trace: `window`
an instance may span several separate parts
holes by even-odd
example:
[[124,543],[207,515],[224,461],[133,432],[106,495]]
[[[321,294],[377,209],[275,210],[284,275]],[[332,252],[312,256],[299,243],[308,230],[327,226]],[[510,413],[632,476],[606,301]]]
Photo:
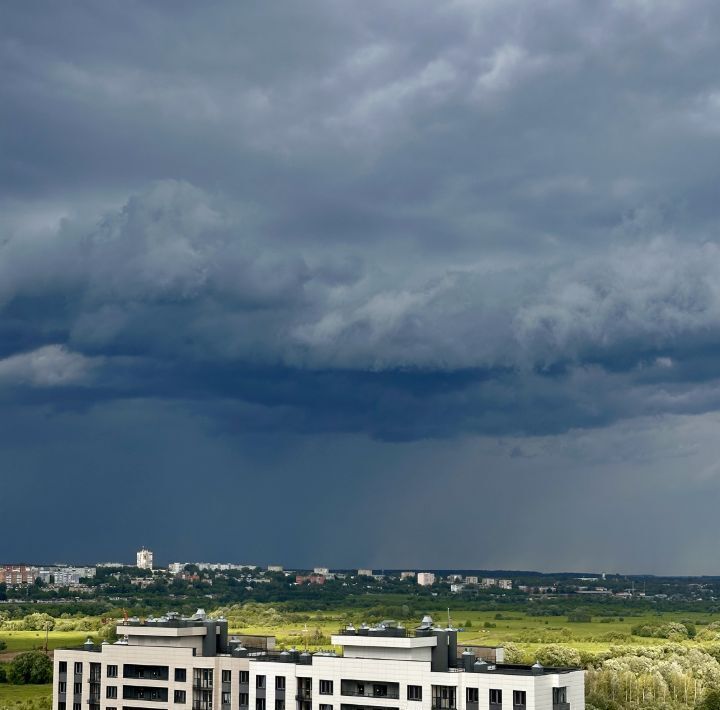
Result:
[[275,688],[278,690],[285,690],[286,688],[286,680],[285,676],[276,676],[275,683]]
[[330,704],[320,704],[319,706],[319,710],[333,710],[333,706]]
[[118,674],[118,666],[116,665],[108,665],[106,668],[106,676],[109,678],[117,678]]
[[80,682],[75,682],[73,690],[74,694],[81,694],[82,692],[82,683]]
[[239,680],[240,684],[249,684],[249,671],[244,671],[242,669],[239,673]]
[[553,689],[553,704],[567,703],[567,687],[558,687]]
[[61,693],[66,693],[66,682],[64,681],[60,681],[58,685],[58,692]]
[[174,672],[174,676],[175,682],[186,682],[186,668],[176,668]]
[[222,674],[221,679],[223,683],[230,683],[231,681],[231,671],[229,670],[222,670],[221,672]]
[[174,690],[174,703],[179,704],[186,704],[186,690]]
[[257,698],[256,701],[256,710],[265,710],[266,705],[265,698]]
[[489,689],[489,701],[491,705],[502,705],[502,690],[498,689]]
[[407,699],[414,701],[422,701],[422,686],[412,685],[407,685]]
[[117,687],[115,686],[107,686],[106,689],[106,698],[109,699],[116,699],[117,697]]
[[81,710],[82,706],[81,703],[73,703],[73,710]]
[[319,694],[326,695],[333,695],[333,680],[322,680],[322,678],[319,682]]
[[280,699],[276,699],[275,702],[275,710],[285,710],[285,701]]
[[249,704],[249,694],[247,693],[242,693],[242,691],[239,695],[239,705],[242,707],[247,707]]
[[66,704],[64,701],[60,701],[58,704],[58,710],[66,710]]
[[231,703],[231,693],[228,691],[223,691],[221,694],[221,704],[224,705],[230,705]]
[[479,688],[466,688],[466,702],[468,703],[479,704]]
[[59,664],[59,668],[58,666],[59,673],[66,673],[67,671],[67,662],[65,661],[60,661]]
[[266,688],[265,684],[266,678],[264,675],[257,675],[256,678],[256,687],[259,688]]
[[196,668],[194,671],[194,684],[195,688],[206,689],[213,689],[213,669]]
[[82,669],[83,665],[82,662],[75,662],[74,666],[74,670],[75,674],[82,674]]
[[432,685],[432,707],[438,710],[455,710],[456,706],[456,688],[452,686],[442,686]]
[[515,690],[513,693],[513,706],[525,707],[526,703],[526,691],[522,691]]

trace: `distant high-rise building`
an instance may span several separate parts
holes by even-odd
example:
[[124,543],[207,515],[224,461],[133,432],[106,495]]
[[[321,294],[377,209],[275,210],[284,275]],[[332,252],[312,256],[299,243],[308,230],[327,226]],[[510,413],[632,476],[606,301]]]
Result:
[[360,576],[365,576],[372,577],[373,575],[373,570],[371,569],[358,569],[357,571],[357,575]]
[[136,566],[140,569],[153,570],[153,552],[143,547],[137,553],[137,562]]
[[417,575],[417,584],[421,586],[432,586],[435,582],[435,574],[430,572],[419,572]]
[[414,571],[402,571],[400,575],[400,579],[402,580],[415,578],[416,574]]
[[283,572],[285,568],[281,565],[268,565],[267,570],[269,572]]

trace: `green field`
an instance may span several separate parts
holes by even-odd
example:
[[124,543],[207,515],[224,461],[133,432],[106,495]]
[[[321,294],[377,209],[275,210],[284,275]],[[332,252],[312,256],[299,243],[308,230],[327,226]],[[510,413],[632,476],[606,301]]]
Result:
[[[0,683],[0,710],[13,709],[25,709],[33,706],[38,709],[44,706],[50,707],[49,702],[51,698],[52,687],[50,684],[44,685],[12,685]],[[47,703],[41,703],[44,699]]]
[[[596,617],[590,622],[579,623],[569,622],[565,616],[543,617],[531,616],[519,611],[502,611],[502,618],[496,618],[499,612],[482,612],[462,611],[451,615],[452,624],[466,629],[459,634],[459,643],[496,646],[511,642],[529,654],[540,646],[555,643],[575,648],[582,651],[597,653],[619,645],[650,645],[666,643],[667,639],[632,636],[632,627],[639,624],[666,623],[672,621],[692,621],[700,632],[707,622],[720,621],[720,614],[701,613],[688,611],[645,614],[637,616]],[[346,612],[339,611],[299,615],[303,621],[293,622],[291,613],[282,625],[257,625],[232,628],[230,632],[275,635],[279,645],[307,645],[311,648],[328,647],[329,641],[317,639],[318,633],[326,638],[335,632],[350,619],[357,625],[363,621],[362,613],[355,610]],[[434,614],[435,622],[445,623],[448,619],[446,614]]]
[[[45,641],[45,633],[33,631],[0,631],[0,640],[6,641],[7,647],[3,653],[24,651],[43,648]],[[72,631],[68,632],[57,632],[53,631],[48,634],[48,649],[54,649],[59,647],[80,646],[89,636],[95,640],[93,633]]]

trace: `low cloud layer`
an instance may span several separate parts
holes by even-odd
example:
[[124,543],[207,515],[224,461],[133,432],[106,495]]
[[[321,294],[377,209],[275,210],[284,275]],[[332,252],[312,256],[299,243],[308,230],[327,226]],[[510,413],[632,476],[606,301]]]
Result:
[[[519,1],[375,4],[313,0],[301,6],[110,2],[100,8],[17,5],[7,11],[0,34],[0,133],[4,157],[0,178],[0,405],[11,420],[57,417],[81,429],[141,402],[161,412],[178,410],[185,430],[197,419],[223,445],[243,436],[270,437],[289,452],[300,440],[329,442],[355,436],[389,473],[404,466],[382,447],[445,446],[474,437],[512,439],[517,456],[494,461],[493,476],[509,475],[534,437],[602,437],[616,426],[645,432],[645,422],[711,421],[720,406],[720,217],[716,192],[720,162],[719,7],[710,2],[534,3]],[[109,459],[119,449],[126,421],[120,414],[114,439],[105,442]],[[141,466],[157,448],[147,441],[128,467]],[[175,461],[179,485],[187,485],[193,474]],[[542,451],[533,460],[540,471],[554,464]],[[642,434],[640,448],[652,454],[651,436]],[[158,428],[176,420],[162,416]]]

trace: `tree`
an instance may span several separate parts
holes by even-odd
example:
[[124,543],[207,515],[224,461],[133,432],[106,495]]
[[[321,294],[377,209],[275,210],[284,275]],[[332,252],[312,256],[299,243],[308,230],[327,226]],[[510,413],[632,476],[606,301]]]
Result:
[[51,682],[52,678],[53,668],[51,660],[43,653],[39,651],[30,651],[17,655],[7,668],[7,679],[9,683],[17,685],[32,684],[42,684]]
[[580,653],[575,649],[557,644],[551,644],[540,649],[537,653],[537,660],[544,666],[556,667],[581,666],[581,660]]
[[0,651],[4,650],[7,648],[7,644],[4,640],[0,639]]
[[701,710],[720,710],[720,690],[711,690],[706,693],[698,707]]

